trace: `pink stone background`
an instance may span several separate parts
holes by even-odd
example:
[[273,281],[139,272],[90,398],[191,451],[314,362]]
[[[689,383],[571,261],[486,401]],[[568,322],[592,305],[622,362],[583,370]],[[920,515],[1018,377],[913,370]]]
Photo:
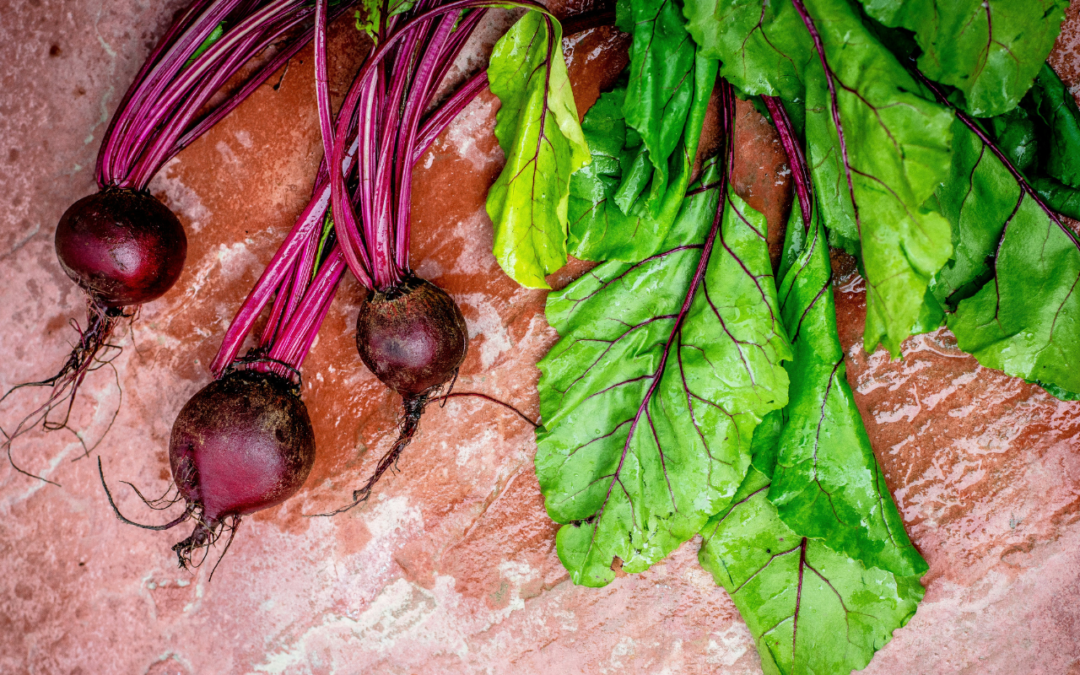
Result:
[[[22,466],[62,484],[60,489],[19,475],[0,459],[0,673],[128,674],[279,673],[659,673],[745,675],[761,673],[752,640],[729,599],[696,564],[696,541],[641,575],[623,576],[602,590],[573,587],[553,551],[555,527],[546,517],[532,468],[533,433],[519,420],[471,398],[431,408],[397,475],[384,480],[370,506],[331,520],[302,517],[341,503],[390,444],[399,403],[361,366],[351,340],[360,288],[346,281],[305,369],[304,396],[317,429],[319,454],[312,476],[296,499],[247,519],[211,584],[206,567],[193,574],[177,569],[169,547],[187,533],[143,531],[120,524],[108,508],[93,464],[70,433],[56,432],[27,439],[13,449]],[[841,330],[858,403],[912,537],[930,563],[926,602],[866,671],[872,673],[1079,675],[1080,666],[1080,405],[1059,402],[1038,389],[982,368],[958,351],[947,330],[909,340],[900,363],[860,351],[864,304],[860,280],[848,273],[838,295]],[[311,52],[305,51],[229,118],[164,169],[151,186],[188,228],[190,251],[184,276],[165,297],[144,307],[113,366],[88,379],[72,425],[93,441],[123,404],[98,454],[128,516],[160,523],[119,481],[161,492],[168,486],[167,442],[172,420],[184,401],[208,381],[207,366],[232,313],[307,200],[320,151],[313,101]],[[91,166],[109,116],[144,56],[182,2],[0,0],[0,330],[0,388],[42,377],[59,367],[73,333],[67,321],[82,320],[83,300],[55,262],[51,233],[66,205],[93,190]],[[487,392],[537,414],[535,363],[556,337],[543,318],[544,292],[523,290],[501,274],[493,258],[483,195],[503,161],[491,132],[497,101],[485,94],[441,138],[417,175],[413,260],[418,272],[449,290],[463,307],[473,341],[457,389]],[[775,145],[760,121],[742,109],[738,185],[777,224],[786,205]],[[570,67],[582,111],[623,64],[625,43],[609,31],[598,31],[575,40]],[[1069,84],[1080,84],[1080,3],[1074,3],[1052,62]],[[335,30],[332,78],[340,95],[365,47],[347,26]],[[461,73],[477,68],[505,20],[494,24],[462,63]],[[30,403],[0,407],[3,425]],[[563,284],[583,268],[574,264],[552,280]]]

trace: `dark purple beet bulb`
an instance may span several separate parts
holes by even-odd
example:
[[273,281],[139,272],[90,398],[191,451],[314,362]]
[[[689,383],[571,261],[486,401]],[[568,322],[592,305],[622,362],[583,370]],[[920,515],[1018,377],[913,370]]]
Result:
[[382,382],[406,398],[419,397],[451,380],[465,358],[468,342],[466,323],[458,306],[446,292],[428,281],[413,276],[388,290],[372,292],[361,308],[357,320],[357,348],[364,363]]
[[160,297],[178,280],[186,258],[187,242],[183,227],[175,215],[157,199],[148,193],[129,189],[107,188],[74,203],[61,217],[55,234],[55,246],[60,264],[69,277],[104,306],[117,307],[140,304]]
[[181,495],[200,517],[193,536],[175,546],[182,566],[190,561],[190,552],[214,539],[216,528],[227,519],[234,519],[279,504],[299,491],[310,472],[315,458],[314,434],[306,408],[290,382],[276,375],[238,369],[212,382],[197,393],[185,404],[173,425],[169,455],[174,481]]

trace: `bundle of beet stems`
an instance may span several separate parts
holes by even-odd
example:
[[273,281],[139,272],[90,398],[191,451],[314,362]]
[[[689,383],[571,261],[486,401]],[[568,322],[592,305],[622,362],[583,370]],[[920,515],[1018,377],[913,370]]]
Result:
[[[404,408],[397,439],[364,485],[353,493],[351,503],[325,516],[343,512],[365,501],[382,475],[393,466],[416,433],[426,405],[447,386],[451,389],[467,352],[468,334],[463,315],[452,297],[433,283],[415,276],[409,262],[413,165],[446,123],[456,117],[487,82],[484,72],[475,76],[432,112],[441,83],[458,55],[493,3],[476,0],[460,0],[441,4],[436,0],[420,0],[405,14],[390,17],[384,0],[375,47],[347,92],[335,124],[331,115],[325,63],[324,21],[317,21],[317,97],[325,154],[329,160],[333,217],[343,258],[354,276],[368,291],[357,317],[356,342],[362,361],[383,384],[402,396]],[[553,18],[542,5],[526,0],[497,5],[541,12],[547,22],[548,55],[562,46],[554,43]],[[345,161],[355,142],[357,161],[351,165]],[[545,63],[549,74],[552,65],[550,56]]]
[[[95,176],[99,191],[76,202],[61,216],[54,242],[61,267],[87,294],[88,317],[86,327],[75,326],[80,338],[60,370],[48,379],[16,386],[0,397],[0,404],[14,392],[27,387],[48,387],[47,400],[7,431],[0,427],[0,442],[16,472],[32,476],[12,459],[12,442],[39,425],[49,431],[67,428],[77,391],[89,372],[108,364],[120,350],[109,341],[121,320],[134,317],[137,306],[161,296],[178,280],[186,257],[187,239],[177,216],[147,191],[148,184],[164,164],[222,119],[312,39],[314,6],[301,0],[198,0],[175,20],[139,71],[110,122],[98,154]],[[257,55],[264,54],[264,63],[245,75],[241,70]],[[344,1],[335,6],[335,16],[346,11],[354,2]],[[58,420],[49,417],[58,407],[62,412]],[[93,450],[76,434],[86,453]]]
[[[376,48],[368,57],[347,97],[335,131],[331,129],[326,59],[327,3],[316,2],[316,51],[317,95],[325,148],[312,197],[231,322],[211,369],[216,379],[192,397],[177,416],[170,441],[170,459],[175,491],[145,503],[156,511],[184,501],[184,512],[164,525],[143,525],[121,515],[106,484],[107,499],[122,522],[153,530],[165,530],[194,519],[193,534],[174,546],[181,568],[200,565],[207,549],[227,532],[226,552],[243,516],[279,504],[301,489],[315,459],[314,432],[301,398],[301,364],[312,347],[347,265],[371,293],[360,313],[357,341],[361,355],[375,373],[404,397],[406,410],[400,437],[349,509],[368,495],[373,484],[396,459],[414,433],[421,411],[431,395],[454,376],[468,346],[465,322],[452,298],[440,289],[415,277],[408,267],[410,168],[486,84],[485,72],[474,76],[432,111],[438,87],[486,11],[479,2],[459,2],[441,7],[418,6],[418,16],[392,20],[381,28]],[[238,355],[268,305],[269,315],[256,346],[243,356]],[[511,406],[481,394],[461,394],[478,396],[502,405],[527,418]],[[352,208],[353,200],[361,205],[363,227]],[[363,107],[369,112],[358,125],[357,111]]]

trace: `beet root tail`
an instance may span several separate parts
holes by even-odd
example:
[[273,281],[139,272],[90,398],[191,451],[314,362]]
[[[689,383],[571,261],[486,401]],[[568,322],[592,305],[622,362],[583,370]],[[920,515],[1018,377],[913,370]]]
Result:
[[404,414],[399,429],[399,434],[393,446],[381,458],[373,474],[364,486],[353,492],[353,501],[349,504],[332,512],[319,514],[313,514],[319,516],[331,516],[348,511],[365,502],[370,498],[373,488],[387,470],[392,467],[396,470],[397,463],[404,449],[409,445],[419,428],[419,423],[430,397],[426,393],[418,396],[409,396],[404,398]]
[[217,542],[223,532],[228,532],[228,539],[210,574],[209,581],[230,547],[241,519],[240,515],[232,515],[221,520],[210,522],[199,520],[190,536],[174,545],[172,549],[178,555],[178,561],[180,569],[192,569],[200,567],[206,556],[196,560],[196,554],[200,551],[206,551]]
[[[79,339],[61,369],[52,377],[41,381],[24,383],[14,386],[0,397],[0,405],[17,391],[29,388],[47,387],[51,389],[45,402],[23,418],[9,432],[0,427],[0,446],[6,453],[10,464],[18,473],[56,485],[55,482],[27,471],[16,463],[12,454],[12,445],[16,440],[39,426],[46,431],[71,430],[83,446],[85,457],[98,445],[87,446],[79,434],[70,429],[68,424],[77,393],[87,374],[101,367],[107,366],[119,355],[120,347],[109,342],[120,320],[128,317],[118,308],[109,308],[92,299],[88,302],[88,321],[85,329],[72,322],[79,335]],[[49,416],[57,409],[63,409],[63,418],[51,420]],[[102,352],[107,352],[110,356],[102,357]]]

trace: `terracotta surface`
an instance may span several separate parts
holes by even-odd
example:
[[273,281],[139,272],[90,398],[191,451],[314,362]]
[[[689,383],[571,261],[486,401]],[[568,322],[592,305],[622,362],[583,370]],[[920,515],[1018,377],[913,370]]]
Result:
[[[77,461],[82,447],[65,431],[37,436],[15,446],[17,461],[63,485],[61,489],[21,476],[0,460],[0,673],[692,673],[759,674],[753,642],[728,598],[696,564],[697,542],[689,542],[663,563],[598,590],[571,586],[553,550],[555,527],[545,515],[531,463],[535,448],[530,427],[477,399],[455,399],[430,409],[396,476],[385,478],[370,506],[330,520],[303,517],[343,503],[390,444],[400,403],[359,364],[351,337],[360,288],[346,280],[305,368],[304,396],[317,430],[319,455],[310,480],[297,498],[246,520],[211,584],[206,567],[193,574],[178,570],[169,547],[187,532],[149,532],[122,525],[109,511],[92,459]],[[857,276],[841,276],[838,305],[851,382],[912,537],[931,564],[926,602],[866,671],[871,673],[1080,674],[1080,405],[1058,402],[1040,390],[986,370],[958,352],[947,331],[910,340],[899,363],[860,351],[864,298]],[[176,288],[141,311],[112,366],[90,377],[72,423],[92,440],[99,437],[124,397],[111,431],[97,450],[125,513],[147,522],[164,522],[165,514],[150,512],[119,480],[159,493],[168,486],[167,439],[172,420],[185,400],[208,381],[207,367],[230,316],[308,198],[319,154],[309,50],[225,121],[162,171],[152,188],[180,217],[189,232],[189,264]],[[65,357],[71,319],[83,320],[81,295],[58,269],[51,233],[65,206],[93,189],[90,169],[108,116],[150,46],[180,3],[26,1],[0,3],[0,186],[0,387],[49,375]],[[491,226],[483,210],[485,191],[503,161],[491,132],[497,101],[484,94],[437,143],[415,176],[414,267],[452,293],[464,309],[473,341],[457,389],[495,395],[537,415],[535,363],[556,337],[543,318],[544,292],[521,289],[500,272],[491,253]],[[570,69],[582,110],[620,69],[626,44],[612,32],[600,31],[575,40]],[[740,188],[779,223],[787,206],[773,138],[740,142]],[[365,46],[344,24],[335,30],[332,78],[340,95]],[[1071,84],[1080,83],[1080,17],[1074,7],[1054,62]],[[478,67],[504,21],[494,21],[456,76]],[[744,107],[740,110],[742,140],[768,132]],[[27,409],[25,402],[0,409],[2,424]],[[551,279],[561,285],[583,268],[576,263]]]

